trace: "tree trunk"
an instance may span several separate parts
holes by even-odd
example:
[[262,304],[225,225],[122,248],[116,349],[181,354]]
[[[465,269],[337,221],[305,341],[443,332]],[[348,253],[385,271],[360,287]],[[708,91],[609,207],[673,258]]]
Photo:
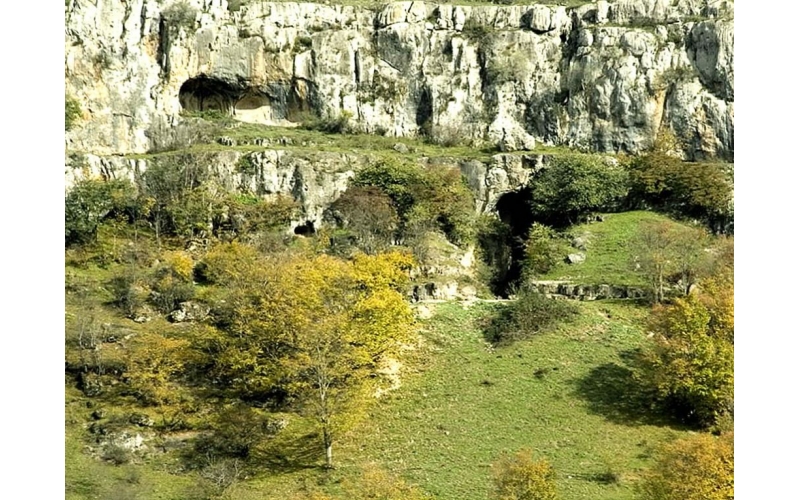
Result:
[[332,445],[333,444],[329,443],[326,448],[326,467],[330,469],[334,468],[333,467],[332,452]]
[[326,459],[326,468],[331,469],[333,468],[332,451],[332,440],[327,428],[327,425],[323,429],[323,440],[325,449]]
[[656,303],[661,303],[663,299],[663,273],[660,269],[658,275],[658,286],[656,299]]

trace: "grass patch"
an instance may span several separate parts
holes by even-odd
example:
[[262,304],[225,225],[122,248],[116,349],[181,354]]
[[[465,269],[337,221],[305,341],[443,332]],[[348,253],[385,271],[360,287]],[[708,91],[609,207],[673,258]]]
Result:
[[[568,231],[574,237],[581,237],[588,241],[585,253],[586,258],[583,263],[570,265],[560,261],[551,271],[539,277],[540,280],[567,280],[582,284],[602,284],[636,286],[647,286],[645,278],[636,272],[634,266],[634,251],[632,243],[642,227],[649,222],[668,221],[679,225],[666,216],[647,211],[631,211],[622,213],[604,214],[604,222],[595,222],[573,226]],[[574,248],[573,252],[580,252]]]
[[[216,143],[194,144],[184,149],[154,153],[125,155],[130,159],[148,159],[166,155],[228,151],[253,152],[271,150],[347,153],[365,154],[378,158],[402,158],[412,160],[418,160],[422,158],[440,158],[473,159],[485,162],[490,161],[492,156],[501,152],[495,147],[476,148],[464,145],[450,146],[439,145],[428,142],[421,138],[391,137],[364,133],[344,134],[331,133],[297,127],[283,127],[244,123],[239,123],[237,126],[225,129],[224,135],[237,141],[235,146],[227,146]],[[535,151],[518,151],[504,154],[520,155],[531,154],[546,154],[550,155],[567,154],[574,151],[570,148],[558,146],[537,146]],[[402,153],[393,149],[396,144],[404,144],[409,152]]]
[[[497,306],[485,303],[466,310],[456,304],[444,304],[425,326],[425,336],[432,351],[424,373],[406,380],[405,386],[378,404],[347,452],[353,463],[374,460],[440,499],[487,499],[489,486],[489,466],[503,452],[530,446],[536,454],[551,461],[558,474],[558,485],[563,499],[633,499],[632,482],[649,462],[650,447],[681,431],[664,426],[620,423],[603,403],[604,386],[598,381],[600,394],[587,401],[587,391],[580,389],[599,366],[625,367],[618,353],[639,347],[646,338],[637,323],[646,310],[629,305],[610,303],[580,303],[581,315],[576,321],[507,348],[491,349],[478,326],[479,320]],[[607,481],[612,476],[619,480]]]

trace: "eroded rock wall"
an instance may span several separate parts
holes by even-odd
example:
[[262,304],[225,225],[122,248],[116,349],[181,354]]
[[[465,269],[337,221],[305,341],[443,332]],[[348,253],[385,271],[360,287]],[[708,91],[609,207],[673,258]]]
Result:
[[396,2],[377,8],[308,3],[245,1],[239,11],[231,11],[226,0],[188,0],[183,10],[179,2],[148,0],[71,0],[66,9],[66,91],[82,105],[83,117],[67,136],[67,149],[102,155],[146,152],[150,147],[153,128],[178,124],[183,107],[192,110],[218,109],[245,121],[286,125],[314,115],[333,117],[347,114],[362,131],[410,137],[426,132],[444,140],[469,138],[494,143],[505,151],[535,148],[535,142],[609,152],[636,152],[650,146],[661,126],[671,128],[683,141],[687,159],[733,158],[733,2],[724,0],[601,0],[573,8],[544,5],[464,6],[418,2]]
[[[267,198],[276,195],[288,196],[297,201],[301,209],[290,229],[310,222],[316,229],[322,225],[324,212],[347,188],[350,181],[358,171],[374,161],[369,155],[331,152],[312,152],[283,149],[275,149],[253,152],[245,152],[233,150],[190,154],[191,161],[208,169],[212,186],[221,190],[245,192]],[[546,155],[500,153],[486,161],[450,158],[429,158],[419,160],[445,168],[457,168],[462,172],[475,197],[475,211],[479,214],[495,212],[497,202],[503,194],[526,186],[532,173],[546,164],[550,157]],[[125,179],[137,184],[141,182],[143,174],[156,162],[172,161],[169,155],[143,159],[89,155],[70,155],[66,160],[66,182],[68,191],[79,180],[88,178]],[[244,154],[248,157],[247,168],[242,168]]]

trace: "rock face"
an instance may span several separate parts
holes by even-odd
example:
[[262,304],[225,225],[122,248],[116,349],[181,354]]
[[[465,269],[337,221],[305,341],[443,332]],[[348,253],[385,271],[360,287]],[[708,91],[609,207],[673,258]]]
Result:
[[651,145],[661,127],[670,128],[683,140],[687,159],[733,158],[733,1],[716,0],[602,0],[573,8],[540,5],[470,6],[416,2],[394,2],[375,10],[365,7],[308,3],[244,1],[237,11],[224,0],[128,0],[71,0],[66,7],[65,49],[66,92],[80,103],[84,115],[67,135],[67,149],[100,155],[142,153],[152,148],[158,130],[173,128],[183,120],[180,112],[218,110],[242,121],[284,125],[299,122],[311,115],[332,118],[349,115],[352,125],[366,132],[408,137],[426,133],[443,140],[454,137],[491,142],[503,151],[533,149],[537,143],[574,146],[605,152],[637,152]]
[[[349,181],[357,171],[369,164],[373,159],[367,154],[275,149],[247,153],[235,150],[193,154],[193,161],[211,170],[210,180],[221,190],[246,192],[266,198],[281,195],[293,198],[300,206],[300,217],[292,223],[291,229],[308,224],[316,228],[322,224],[324,211],[347,189]],[[475,197],[476,213],[492,213],[502,194],[524,187],[533,173],[544,167],[551,157],[547,155],[523,154],[496,154],[487,162],[472,159],[432,158],[424,160],[429,164],[460,169]],[[160,158],[132,159],[119,156],[100,156],[90,155],[68,156],[65,161],[66,186],[69,190],[78,180],[86,178],[126,179],[139,184],[143,173]],[[248,156],[248,169],[241,168],[242,156]],[[149,315],[143,313],[142,321],[149,319]]]

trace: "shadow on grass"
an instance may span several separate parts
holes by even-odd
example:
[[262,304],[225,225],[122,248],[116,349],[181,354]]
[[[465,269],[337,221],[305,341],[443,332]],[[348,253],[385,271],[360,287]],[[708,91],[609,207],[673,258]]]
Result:
[[652,393],[634,378],[634,373],[637,351],[624,351],[620,356],[622,363],[607,363],[596,367],[586,376],[575,381],[576,395],[588,403],[590,412],[604,417],[614,423],[626,425],[651,425],[668,426],[681,429],[688,429],[688,427],[656,404]]
[[300,436],[277,440],[253,457],[260,467],[274,473],[288,473],[308,469],[323,468],[325,454],[320,438],[315,432]]

